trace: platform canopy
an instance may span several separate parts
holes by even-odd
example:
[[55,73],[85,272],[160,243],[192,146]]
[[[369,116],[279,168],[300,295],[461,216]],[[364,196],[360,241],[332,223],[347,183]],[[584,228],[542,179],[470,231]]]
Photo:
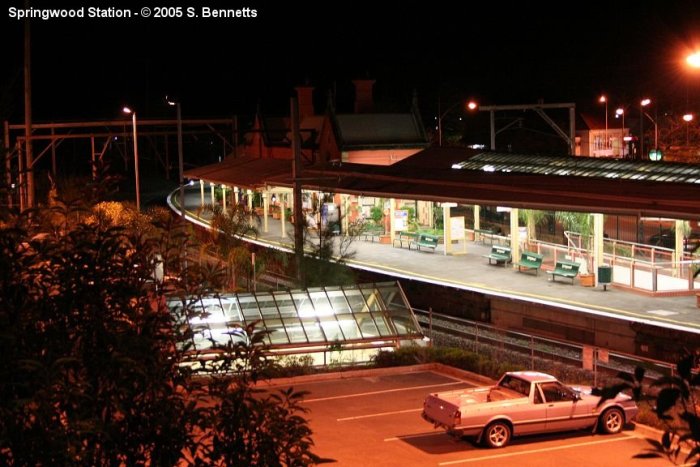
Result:
[[[271,350],[289,354],[338,349],[366,349],[393,348],[412,340],[423,340],[423,335],[415,316],[398,282],[387,282],[346,286],[336,286],[268,292],[224,294],[193,299],[190,305],[191,309],[204,311],[202,316],[190,318],[190,324],[194,330],[193,343],[197,353],[205,352],[218,344],[247,340],[245,327],[257,322],[257,329],[267,331],[266,340]],[[173,309],[183,306],[181,301],[173,300],[168,304]]]

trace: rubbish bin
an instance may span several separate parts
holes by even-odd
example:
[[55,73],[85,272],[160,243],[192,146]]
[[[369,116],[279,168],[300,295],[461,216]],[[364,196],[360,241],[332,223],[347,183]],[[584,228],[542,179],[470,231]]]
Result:
[[603,285],[605,290],[607,290],[606,286],[612,282],[612,267],[607,265],[603,265],[598,267],[598,283]]

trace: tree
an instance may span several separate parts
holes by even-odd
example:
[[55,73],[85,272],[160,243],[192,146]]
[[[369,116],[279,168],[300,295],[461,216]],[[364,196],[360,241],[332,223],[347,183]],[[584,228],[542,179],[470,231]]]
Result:
[[519,214],[520,220],[526,223],[528,235],[528,239],[537,239],[537,231],[536,227],[542,223],[547,219],[548,215],[546,211],[526,209],[519,210]]
[[636,458],[652,458],[665,457],[674,463],[680,461],[684,464],[693,463],[700,466],[700,417],[698,413],[698,390],[700,390],[700,376],[694,371],[700,363],[700,353],[686,350],[676,365],[676,374],[663,377],[651,383],[650,387],[655,395],[650,397],[644,390],[645,369],[637,367],[634,376],[624,373],[618,373],[621,383],[597,390],[595,394],[602,395],[599,405],[624,390],[632,390],[635,400],[651,399],[655,401],[654,408],[656,417],[662,422],[664,429],[661,440],[647,439],[650,445],[646,450],[635,455]]
[[210,212],[212,216],[210,235],[208,243],[214,246],[217,257],[222,260],[226,269],[229,281],[229,288],[236,289],[238,284],[239,275],[249,276],[251,261],[251,252],[247,244],[242,241],[241,237],[248,235],[257,236],[258,232],[257,226],[260,222],[259,218],[252,212],[248,212],[242,204],[236,204],[225,212],[220,206],[208,207],[204,212]]
[[[586,252],[586,257],[590,259],[591,244],[593,229],[593,217],[590,213],[558,211],[555,214],[555,219],[561,223],[565,230],[580,234],[580,242],[579,247],[582,253]],[[581,273],[586,274],[589,270],[588,260],[581,263]]]
[[[341,214],[335,222],[320,222],[313,233],[306,219],[302,220],[304,224],[304,237],[305,253],[303,261],[305,287],[322,286],[330,284],[337,285],[351,284],[355,282],[353,271],[344,263],[356,255],[351,245],[364,228],[362,220],[350,224],[345,235],[337,235],[339,228],[343,223],[343,218]],[[318,212],[323,201],[319,201],[318,205],[313,211]],[[332,200],[332,195],[326,195],[328,199]]]
[[[265,465],[307,465],[319,460],[311,452],[311,434],[299,402],[301,395],[290,390],[258,398],[251,386],[266,373],[258,356],[266,354],[266,347],[257,340],[238,342],[201,356],[191,344],[195,329],[189,324],[192,317],[206,315],[206,310],[195,309],[196,298],[213,294],[222,288],[222,269],[185,261],[183,253],[188,242],[193,243],[180,219],[153,214],[148,229],[117,226],[122,214],[129,218],[135,214],[122,212],[116,217],[79,201],[58,200],[52,206],[15,215],[0,227],[0,453],[0,465],[174,465],[185,462],[194,465],[221,465],[229,458],[213,449],[217,433],[225,433],[233,421],[227,419],[227,414],[245,410],[252,417],[236,421],[237,437],[260,440],[254,446],[267,448],[278,439],[285,440],[265,458]],[[202,361],[206,357],[221,368],[234,368],[225,362],[244,362],[234,372],[202,379],[195,366],[181,364],[188,358]],[[171,311],[168,302],[178,301],[184,305]],[[248,466],[257,461],[250,456]],[[283,426],[286,437],[279,437]]]

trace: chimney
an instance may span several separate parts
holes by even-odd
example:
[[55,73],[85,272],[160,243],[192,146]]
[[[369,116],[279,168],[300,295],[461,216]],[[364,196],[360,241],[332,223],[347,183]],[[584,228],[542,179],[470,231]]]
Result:
[[373,86],[376,80],[364,79],[352,80],[355,87],[355,98],[354,113],[362,113],[371,112],[373,109]]
[[313,103],[313,93],[314,87],[305,85],[303,86],[299,86],[295,88],[297,95],[298,100],[299,116],[301,120],[305,117],[315,115]]

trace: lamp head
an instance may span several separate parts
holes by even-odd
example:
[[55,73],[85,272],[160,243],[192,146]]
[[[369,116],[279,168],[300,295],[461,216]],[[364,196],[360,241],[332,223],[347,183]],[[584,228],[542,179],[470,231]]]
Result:
[[122,109],[125,114],[132,114],[135,112],[132,109],[126,106],[124,106],[123,109]]
[[478,105],[478,103],[474,101],[470,101],[467,103],[467,107],[469,110],[473,110],[477,109]]
[[651,100],[647,98],[646,98],[641,101],[641,106],[644,107],[650,104],[651,104]]
[[693,68],[700,68],[700,52],[697,51],[687,56],[686,60],[688,65]]
[[166,101],[168,105],[173,106],[175,106],[179,103],[177,101],[173,99],[166,95],[165,98]]
[[599,102],[602,103],[606,103],[607,101],[607,97],[605,95],[601,95],[599,98]]

